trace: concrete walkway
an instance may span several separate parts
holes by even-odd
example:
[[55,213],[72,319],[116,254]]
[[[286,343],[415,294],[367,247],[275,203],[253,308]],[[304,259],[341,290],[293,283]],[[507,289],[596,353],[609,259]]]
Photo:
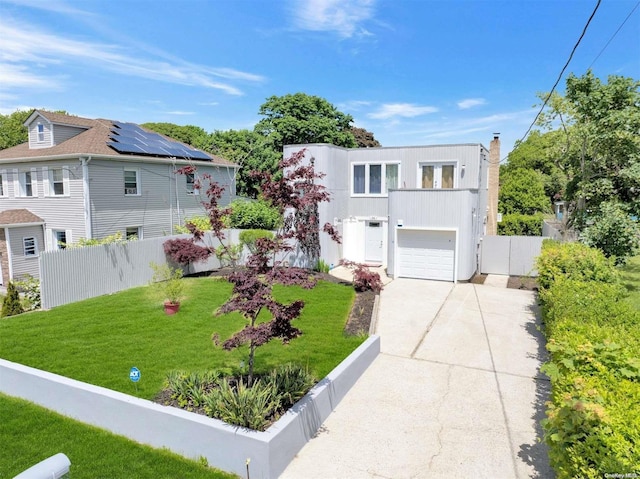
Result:
[[317,435],[300,452],[281,477],[286,478],[480,478],[553,478],[544,446],[538,440],[549,383],[538,371],[544,356],[544,342],[537,330],[534,293],[491,286],[402,279],[396,279],[387,285],[381,296],[377,332],[381,337],[381,354],[326,421]]

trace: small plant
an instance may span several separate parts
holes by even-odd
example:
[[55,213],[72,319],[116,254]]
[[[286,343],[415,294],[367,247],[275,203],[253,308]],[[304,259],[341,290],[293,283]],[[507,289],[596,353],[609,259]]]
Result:
[[216,258],[220,261],[222,267],[228,266],[235,269],[241,257],[243,249],[243,244],[229,244],[227,245],[221,245],[216,248],[215,253]]
[[166,264],[160,265],[156,263],[152,263],[150,265],[154,272],[152,281],[158,289],[162,295],[164,300],[172,304],[179,304],[183,297],[184,285],[182,280],[183,274],[182,270],[178,268],[173,268]]
[[13,282],[9,282],[7,288],[7,294],[3,302],[1,314],[2,317],[12,316],[20,314],[24,312],[20,299],[18,290]]
[[309,372],[308,368],[292,363],[288,363],[278,367],[271,372],[269,376],[269,381],[275,389],[281,407],[288,408],[294,404],[306,394],[318,380]]
[[32,276],[28,274],[23,280],[15,282],[15,285],[18,290],[23,296],[23,306],[26,311],[30,311],[40,309],[41,303],[40,281]]
[[329,273],[330,269],[330,265],[323,260],[322,259],[318,259],[313,269],[317,272],[324,273]]
[[259,239],[264,238],[271,240],[274,238],[273,232],[267,230],[257,229],[251,229],[249,230],[244,230],[239,233],[239,239],[242,244],[247,247],[249,251],[253,254],[255,254],[257,250],[256,247],[256,243]]
[[378,294],[384,287],[379,274],[370,270],[366,265],[348,260],[341,260],[340,264],[352,270],[354,278],[353,282],[355,291],[361,292],[371,290]]

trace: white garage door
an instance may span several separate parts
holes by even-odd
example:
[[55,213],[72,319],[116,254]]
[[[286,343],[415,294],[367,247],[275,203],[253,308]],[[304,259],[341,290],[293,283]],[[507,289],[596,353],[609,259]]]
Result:
[[454,281],[455,245],[455,232],[444,231],[406,230],[398,229],[397,257],[398,261],[397,268],[397,276],[402,277],[450,281]]

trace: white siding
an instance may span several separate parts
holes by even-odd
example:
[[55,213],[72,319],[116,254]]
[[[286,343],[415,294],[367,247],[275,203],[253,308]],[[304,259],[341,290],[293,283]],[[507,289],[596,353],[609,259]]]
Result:
[[87,130],[82,128],[77,127],[62,125],[53,125],[53,142],[55,146]]
[[[28,125],[29,141],[29,145],[30,149],[47,148],[53,146],[52,139],[53,137],[51,124],[47,120],[40,116],[38,116]],[[38,132],[38,124],[43,125],[44,133],[44,137],[43,141],[39,141]]]
[[[35,277],[39,277],[39,256],[44,249],[44,239],[42,226],[27,226],[23,227],[9,228],[9,242],[11,250],[10,253],[12,256],[12,267],[13,279],[19,279],[26,275],[30,275]],[[23,238],[35,237],[38,254],[34,256],[25,257],[24,252],[24,247]]]

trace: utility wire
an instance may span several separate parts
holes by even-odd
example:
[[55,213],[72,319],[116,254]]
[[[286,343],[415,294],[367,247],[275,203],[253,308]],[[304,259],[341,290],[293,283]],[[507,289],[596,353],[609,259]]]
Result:
[[622,23],[608,41],[589,66],[588,69],[590,69],[606,49],[628,20],[634,12],[640,5],[639,1],[633,8]]
[[533,121],[523,136],[520,140],[520,142],[524,141],[531,130],[537,121],[552,95],[554,91],[561,79],[573,56],[585,34],[601,3],[601,0],[598,0],[596,5],[592,13],[584,27],[582,32],[579,38],[574,46],[568,59],[561,71],[556,81],[551,90],[545,99],[543,104]]

